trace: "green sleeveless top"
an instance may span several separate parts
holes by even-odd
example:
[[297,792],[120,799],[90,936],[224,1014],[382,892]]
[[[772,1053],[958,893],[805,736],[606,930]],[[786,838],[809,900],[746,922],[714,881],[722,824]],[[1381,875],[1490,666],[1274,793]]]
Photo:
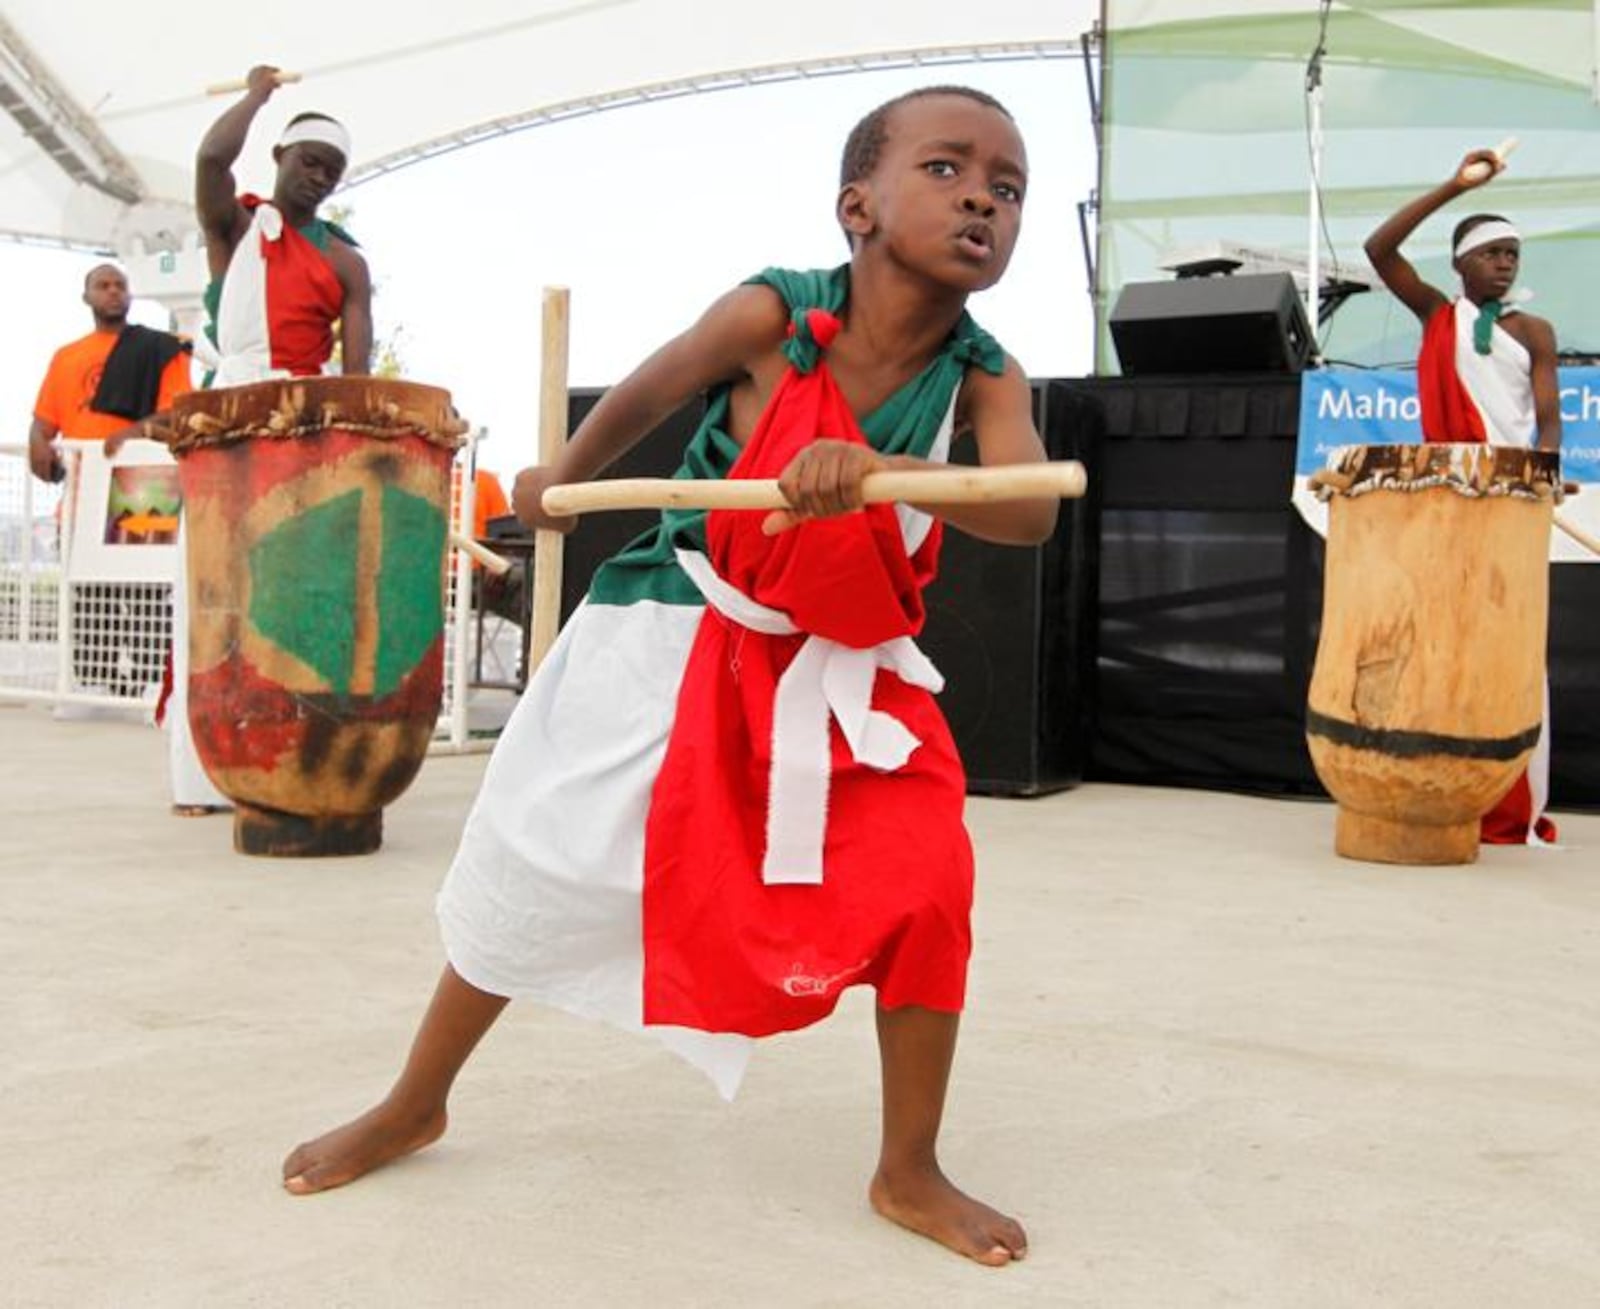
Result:
[[[929,364],[870,414],[857,417],[863,435],[876,451],[889,455],[925,456],[933,445],[951,401],[970,364],[996,375],[1004,369],[1004,353],[996,341],[964,312],[939,352]],[[677,548],[705,550],[705,510],[664,510],[659,524],[633,541],[596,571],[588,595],[593,603],[624,605],[646,600],[700,606],[704,597],[676,564]],[[790,310],[793,334],[782,348],[787,360],[803,374],[814,370],[823,353],[812,338],[805,311],[817,308],[841,317],[849,298],[850,268],[848,264],[829,270],[797,271],[769,268],[746,282],[774,288]],[[688,445],[674,478],[724,478],[742,450],[727,431],[730,387],[723,383],[709,393],[706,415]]]

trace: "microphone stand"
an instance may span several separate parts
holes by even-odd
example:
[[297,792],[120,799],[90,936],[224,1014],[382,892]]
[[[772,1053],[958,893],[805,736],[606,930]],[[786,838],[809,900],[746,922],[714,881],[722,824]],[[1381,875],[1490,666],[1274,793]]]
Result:
[[1317,302],[1322,290],[1322,270],[1318,265],[1322,248],[1322,60],[1328,50],[1328,17],[1334,0],[1320,0],[1318,7],[1317,43],[1306,65],[1306,133],[1310,148],[1310,195],[1306,250],[1306,319],[1310,326],[1310,343],[1312,347],[1312,364],[1322,363],[1322,350],[1317,350]]
[[1323,148],[1323,63],[1326,52],[1326,36],[1332,0],[1320,0],[1318,40],[1306,67],[1305,90],[1307,102],[1310,167],[1310,190],[1308,208],[1308,244],[1306,306],[1311,335],[1313,364],[1321,364],[1317,339],[1319,322],[1321,201]]

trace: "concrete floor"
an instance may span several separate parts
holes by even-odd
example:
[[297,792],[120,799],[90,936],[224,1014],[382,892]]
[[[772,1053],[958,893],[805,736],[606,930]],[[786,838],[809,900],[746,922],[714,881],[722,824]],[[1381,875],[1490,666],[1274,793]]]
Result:
[[1027,1223],[1031,1259],[998,1272],[972,1266],[871,1216],[863,1197],[876,1140],[876,1071],[868,997],[858,994],[831,1023],[764,1047],[734,1105],[654,1045],[529,1007],[512,1009],[462,1078],[451,1133],[438,1147],[341,1192],[294,1200],[276,1186],[286,1147],[366,1106],[394,1072],[440,963],[430,905],[484,760],[438,757],[388,815],[385,849],[370,859],[313,863],[251,861],[231,854],[229,820],[168,817],[160,735],[135,724],[54,722],[43,709],[3,706],[0,889],[0,1141],[11,1180],[0,1197],[0,1304],[66,1306],[901,1306],[1272,1306],[1564,1307],[1600,1304],[1600,816],[1566,816],[1563,851],[1487,850],[1475,867],[1423,870],[1357,865],[1333,857],[1328,805],[1097,785],[1036,802],[975,801],[970,812],[981,865],[977,959],[943,1149],[953,1177]]

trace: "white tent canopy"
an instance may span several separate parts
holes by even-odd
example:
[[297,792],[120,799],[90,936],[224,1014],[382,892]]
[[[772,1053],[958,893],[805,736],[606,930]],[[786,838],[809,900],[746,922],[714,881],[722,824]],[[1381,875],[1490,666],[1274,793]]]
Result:
[[[0,34],[0,235],[95,248],[175,248],[192,227],[190,178],[195,145],[229,100],[205,95],[207,85],[241,78],[253,63],[269,63],[304,74],[303,83],[280,94],[261,118],[270,131],[306,108],[333,113],[350,127],[355,144],[351,181],[498,133],[597,109],[751,82],[912,63],[1036,57],[1069,53],[1099,16],[1099,0],[989,0],[979,5],[938,0],[812,0],[802,5],[712,0],[458,0],[448,5],[394,4],[235,6],[207,11],[165,0],[114,6],[95,0],[7,0]],[[244,175],[246,185],[266,187],[268,176]]]

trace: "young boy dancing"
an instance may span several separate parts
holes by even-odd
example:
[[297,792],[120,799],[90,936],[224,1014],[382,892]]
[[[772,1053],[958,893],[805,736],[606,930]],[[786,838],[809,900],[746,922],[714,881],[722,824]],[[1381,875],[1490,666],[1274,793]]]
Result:
[[[879,468],[943,466],[951,441],[970,434],[985,465],[1042,460],[1025,374],[964,312],[966,297],[999,281],[1017,239],[1027,178],[1023,144],[1007,111],[982,92],[941,86],[909,93],[868,114],[846,142],[837,212],[853,251],[848,265],[824,274],[770,270],[725,296],[600,400],[554,465],[522,472],[513,505],[530,528],[571,529],[541,509],[546,486],[591,478],[697,392],[710,392],[707,416],[685,455],[685,476],[778,476],[790,509],[773,514],[666,512],[660,527],[607,563],[525,694],[493,757],[438,903],[448,962],[399,1079],[381,1104],[287,1157],[283,1184],[295,1194],[334,1188],[440,1137],[453,1078],[511,996],[533,998],[656,1035],[733,1094],[752,1038],[806,1025],[831,1012],[845,986],[874,985],[883,1082],[883,1143],[869,1198],[879,1213],[982,1263],[1001,1265],[1026,1254],[1022,1227],[947,1181],[935,1155],[970,955],[971,849],[962,821],[964,774],[931,693],[941,682],[911,640],[922,624],[921,588],[933,575],[940,525],[911,506],[861,508],[861,478]],[[987,540],[1032,545],[1053,531],[1055,500],[940,508],[941,519]]]
[[[1422,435],[1427,442],[1479,442],[1559,451],[1562,431],[1558,392],[1556,335],[1549,321],[1519,310],[1513,287],[1519,268],[1521,241],[1517,230],[1500,215],[1481,213],[1462,218],[1452,233],[1452,266],[1461,279],[1461,293],[1453,299],[1425,281],[1400,251],[1400,246],[1425,219],[1453,199],[1492,180],[1505,165],[1492,149],[1468,152],[1450,178],[1402,207],[1374,231],[1365,244],[1366,255],[1386,285],[1423,323],[1423,339],[1417,365]],[[1481,840],[1487,844],[1543,844],[1557,840],[1556,826],[1543,812],[1548,797],[1549,733],[1546,720],[1528,767],[1480,824]]]

